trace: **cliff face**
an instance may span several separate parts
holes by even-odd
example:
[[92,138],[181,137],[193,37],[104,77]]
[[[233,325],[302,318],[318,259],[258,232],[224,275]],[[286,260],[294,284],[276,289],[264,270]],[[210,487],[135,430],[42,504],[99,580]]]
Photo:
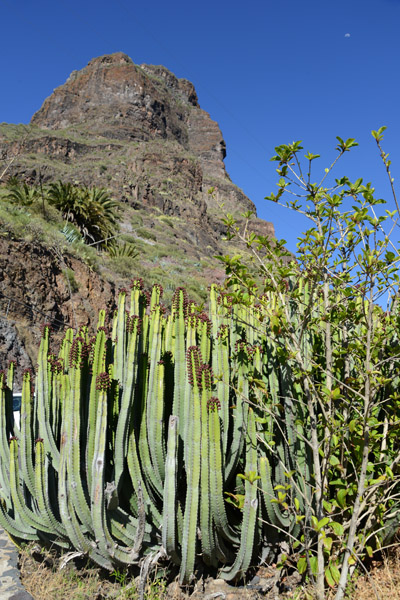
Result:
[[[179,215],[181,201],[205,201],[211,215],[220,209],[207,197],[207,188],[216,184],[223,190],[226,210],[238,213],[248,210],[255,210],[253,203],[232,183],[225,169],[226,146],[217,123],[199,106],[196,91],[189,81],[177,78],[163,66],[135,65],[123,52],[93,59],[84,69],[72,73],[65,84],[57,88],[33,117],[31,123],[42,130],[41,138],[27,142],[33,150],[76,165],[79,177],[88,180],[84,163],[89,163],[93,170],[93,159],[96,154],[98,162],[119,164],[118,173],[107,173],[108,186],[125,197],[128,202],[144,202]],[[62,139],[49,134],[42,139],[45,130],[64,133]],[[265,224],[265,232],[273,235],[273,224]],[[103,170],[103,177],[96,177],[96,184],[106,183]],[[200,210],[201,223],[204,227],[204,216]],[[85,159],[78,166],[76,162],[81,157]],[[171,179],[170,186],[165,186],[166,179]],[[174,203],[162,202],[160,196]],[[92,171],[89,176],[93,183]]]
[[[33,117],[30,126],[0,125],[0,155],[7,166],[7,175],[14,175],[29,183],[43,184],[60,179],[84,185],[104,187],[126,207],[122,218],[121,231],[142,246],[141,267],[151,284],[153,272],[171,276],[171,282],[180,284],[178,276],[187,280],[194,269],[204,282],[223,277],[213,256],[229,252],[223,242],[224,228],[221,222],[222,210],[237,215],[256,208],[242,191],[234,185],[225,170],[226,147],[218,124],[200,107],[194,85],[187,80],[178,78],[163,66],[135,65],[126,54],[117,53],[92,59],[84,69],[73,72],[65,83],[56,89]],[[8,230],[0,240],[0,366],[4,367],[12,345],[25,364],[35,355],[30,346],[36,347],[39,323],[45,320],[40,310],[51,318],[56,329],[63,323],[73,325],[91,322],[99,307],[110,304],[118,277],[92,272],[76,257],[63,257],[70,265],[66,268],[44,241],[29,242],[10,235]],[[273,237],[275,231],[270,223],[255,218],[254,227],[256,233]],[[65,287],[65,269],[73,271],[77,284],[73,293]],[[145,253],[150,243],[154,251],[150,260]],[[211,186],[216,191],[211,195],[207,192]]]
[[198,157],[205,171],[215,173],[220,177],[226,177],[223,160],[226,154],[225,144],[218,126],[199,106],[196,92],[193,85],[187,80],[177,78],[164,67],[144,65],[136,66],[127,55],[120,53],[93,59],[84,69],[72,73],[66,83],[55,90],[32,119],[31,123],[45,129],[62,129],[81,124],[93,135],[98,134],[103,137],[128,141],[170,140],[175,141],[186,150]]
[[[34,241],[26,242],[2,237],[0,241],[0,366],[4,369],[12,358],[17,361],[17,381],[21,381],[22,370],[34,366],[40,339],[40,327],[45,322],[50,323],[57,340],[57,332],[61,332],[68,326],[89,325],[96,321],[98,312],[102,307],[112,310],[114,306],[115,286],[100,277],[77,258],[59,255],[55,249]],[[67,276],[73,272],[73,290]]]

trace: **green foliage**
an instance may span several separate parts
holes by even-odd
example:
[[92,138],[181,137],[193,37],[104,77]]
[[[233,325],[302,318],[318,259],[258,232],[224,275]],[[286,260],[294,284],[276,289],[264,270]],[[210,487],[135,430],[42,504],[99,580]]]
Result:
[[137,228],[136,231],[137,235],[142,238],[146,240],[151,240],[155,242],[157,241],[157,237],[156,234],[149,230],[144,228]]
[[[299,239],[295,260],[285,249],[285,244],[251,234],[251,222],[241,231],[233,217],[227,216],[228,237],[241,239],[252,252],[254,262],[245,262],[237,256],[222,257],[227,273],[227,291],[233,302],[244,309],[257,302],[261,320],[270,331],[267,343],[269,359],[261,372],[264,376],[252,381],[272,405],[265,404],[263,421],[268,422],[268,435],[264,440],[270,451],[260,461],[261,488],[271,501],[267,509],[270,522],[278,532],[285,530],[297,559],[297,568],[313,582],[319,599],[325,598],[324,585],[336,589],[336,600],[343,598],[348,578],[359,562],[378,551],[391,541],[400,523],[399,437],[400,409],[398,389],[399,352],[398,249],[389,236],[398,223],[398,210],[381,212],[372,184],[343,177],[327,186],[327,179],[339,158],[357,144],[353,139],[338,139],[337,158],[316,183],[312,183],[312,165],[319,155],[308,153],[301,159],[301,142],[278,146],[273,160],[278,162],[278,193],[267,198],[306,216],[312,225]],[[372,132],[389,176],[395,203],[398,207],[389,168],[390,162],[380,145],[384,128]],[[282,452],[278,439],[284,435],[289,451]]]
[[29,186],[26,182],[21,182],[15,178],[11,178],[8,182],[6,189],[6,198],[13,203],[19,206],[25,207],[29,206],[38,201],[41,197],[41,193],[39,188],[35,186]]
[[125,242],[123,244],[119,243],[109,244],[108,251],[109,256],[113,258],[124,257],[132,259],[138,257],[139,253],[133,243]]
[[74,224],[79,230],[86,241],[104,246],[107,246],[109,239],[114,237],[117,230],[118,220],[117,212],[118,208],[118,203],[111,199],[107,191],[103,189],[95,188],[79,187],[72,184],[59,181],[50,184],[47,192],[47,196],[50,204],[58,209],[62,214],[64,219]]

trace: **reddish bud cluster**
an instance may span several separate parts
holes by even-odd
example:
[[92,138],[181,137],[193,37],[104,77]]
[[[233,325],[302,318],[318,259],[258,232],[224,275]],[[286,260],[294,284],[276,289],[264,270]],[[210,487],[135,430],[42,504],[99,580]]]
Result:
[[125,294],[125,295],[129,293],[129,290],[123,287],[121,287],[118,292],[118,294]]
[[8,369],[11,365],[12,364],[13,364],[15,368],[16,364],[17,366],[17,361],[14,359],[10,359],[8,363]]
[[151,301],[151,293],[147,290],[143,290],[142,292],[141,299],[143,303],[144,301],[145,306],[149,306]]
[[137,328],[137,332],[139,335],[141,331],[142,321],[137,315],[133,315],[129,316],[129,314],[127,318],[126,329],[128,333],[132,333],[135,329],[135,327]]
[[18,438],[15,436],[10,436],[9,441],[10,444],[11,442],[12,441],[18,441]]
[[88,354],[88,359],[90,364],[92,364],[94,359],[95,347],[96,339],[96,335],[93,335],[89,340],[89,342],[87,346]]
[[111,382],[109,374],[107,372],[103,372],[96,376],[96,390],[101,391],[105,391],[109,390],[111,386]]
[[197,324],[197,317],[195,314],[191,314],[186,317],[185,322],[188,328],[189,327],[196,328]]
[[259,350],[261,354],[262,352],[263,354],[263,348],[259,345],[253,345],[247,344],[247,342],[243,340],[242,341],[238,341],[235,345],[235,349],[236,353],[240,353],[242,352],[246,354],[249,358],[253,358],[257,350]]
[[207,335],[210,335],[212,326],[212,322],[211,321],[206,313],[203,312],[198,315],[198,318],[200,322],[206,325]]
[[63,365],[62,361],[57,359],[54,355],[49,355],[48,358],[48,363],[50,364],[50,368],[51,372],[56,374],[58,373],[62,373],[63,371]]
[[242,352],[247,350],[247,345],[246,341],[242,340],[241,341],[237,341],[235,344],[235,352],[237,353],[242,351]]
[[130,288],[133,289],[138,290],[142,290],[144,286],[144,283],[142,278],[136,278],[131,281]]
[[23,381],[25,381],[29,379],[31,381],[31,385],[32,387],[32,382],[33,374],[32,369],[28,368],[23,371]]
[[72,341],[69,357],[69,362],[70,368],[83,368],[85,359],[88,355],[90,350],[83,337],[79,335]]
[[233,302],[232,298],[229,294],[225,293],[221,293],[217,298],[217,304],[221,306],[230,307],[232,306]]
[[40,438],[35,439],[35,444],[38,443],[43,443],[44,439],[43,441],[43,438],[38,437]]
[[178,313],[180,308],[182,302],[182,307],[185,315],[188,303],[188,295],[186,289],[183,287],[178,287],[176,289],[172,299],[172,308],[175,313]]
[[229,329],[227,325],[223,324],[222,323],[219,327],[217,334],[217,339],[226,339],[228,336]]
[[197,307],[195,302],[193,300],[189,300],[186,306],[186,316],[188,317],[195,314],[196,315],[198,315],[198,313],[196,310]]
[[50,323],[43,323],[40,327],[40,329],[42,337],[45,337],[46,331],[47,329],[49,336],[52,330],[52,327]]
[[207,402],[207,408],[208,412],[214,412],[216,408],[216,410],[220,410],[221,408],[221,404],[218,398],[216,397],[211,397]]
[[164,290],[161,284],[157,283],[156,282],[153,286],[153,289],[157,288],[159,290],[159,294],[161,298],[163,296]]
[[201,372],[200,368],[201,362],[201,356],[200,349],[196,346],[192,346],[188,348],[186,356],[187,360],[188,379],[191,386],[195,385],[195,380],[198,385],[202,384],[201,383]]
[[203,384],[205,389],[211,389],[212,380],[213,378],[213,374],[212,369],[210,365],[203,363],[200,368],[199,378],[200,380]]

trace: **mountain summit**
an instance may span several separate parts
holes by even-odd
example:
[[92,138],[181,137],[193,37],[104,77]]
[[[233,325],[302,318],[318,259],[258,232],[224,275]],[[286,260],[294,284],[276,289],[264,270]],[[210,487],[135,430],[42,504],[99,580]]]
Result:
[[[157,281],[166,288],[168,302],[172,287],[184,284],[195,299],[205,298],[208,283],[224,280],[224,272],[214,255],[231,253],[236,250],[224,240],[225,230],[221,217],[228,212],[239,218],[244,211],[256,212],[254,204],[231,180],[225,169],[226,146],[218,125],[200,106],[193,83],[180,79],[163,66],[135,65],[126,54],[119,52],[92,59],[82,70],[73,71],[65,83],[54,90],[32,118],[30,125],[0,124],[0,155],[5,165],[0,171],[42,189],[55,180],[82,186],[105,188],[120,205],[121,220],[118,241],[135,246],[137,259],[124,256],[111,257],[105,253],[97,253],[95,270],[82,255],[49,237],[43,226],[33,218],[20,229],[11,223],[21,217],[10,217],[7,225],[0,223],[7,233],[0,236],[0,282],[4,297],[0,297],[0,307],[9,319],[0,326],[0,361],[2,353],[2,335],[9,340],[20,340],[27,346],[29,334],[25,323],[30,322],[36,332],[45,315],[56,329],[68,324],[89,324],[100,307],[108,305],[116,287],[127,284],[133,276],[142,276],[148,286]],[[257,234],[274,237],[274,225],[255,217],[250,224]],[[60,216],[52,215],[48,206],[46,220],[55,223]],[[42,208],[28,208],[33,213],[46,212],[44,200]],[[14,319],[15,327],[10,331],[10,319]],[[54,235],[60,235],[61,225]]]

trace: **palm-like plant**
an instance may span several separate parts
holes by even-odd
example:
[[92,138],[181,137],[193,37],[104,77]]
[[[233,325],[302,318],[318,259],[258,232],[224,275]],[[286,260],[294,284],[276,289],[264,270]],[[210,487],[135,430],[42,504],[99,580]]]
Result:
[[61,181],[50,184],[47,190],[47,195],[49,203],[59,210],[62,214],[62,217],[66,220],[78,224],[80,209],[79,188],[70,183],[65,183]]
[[134,244],[127,242],[122,243],[124,244],[116,243],[112,243],[112,242],[108,245],[107,249],[109,256],[113,258],[118,258],[122,257],[129,258],[136,258],[139,254]]
[[25,182],[19,182],[16,178],[12,178],[9,182],[7,186],[7,199],[16,204],[24,207],[32,205],[34,202],[40,198],[40,190],[35,186],[30,186]]
[[83,188],[81,191],[81,196],[86,212],[86,235],[91,238],[94,242],[100,242],[104,240],[101,244],[107,246],[108,239],[114,236],[118,228],[118,203],[110,197],[109,193],[103,188],[91,187],[93,188]]
[[89,241],[93,243],[97,242],[101,245],[106,246],[108,238],[113,237],[118,227],[118,203],[110,197],[109,193],[105,189],[93,187],[92,188],[76,186],[70,183],[64,183],[60,181],[50,184],[48,191],[48,201],[62,213],[64,219],[74,224],[79,230],[85,241]]

